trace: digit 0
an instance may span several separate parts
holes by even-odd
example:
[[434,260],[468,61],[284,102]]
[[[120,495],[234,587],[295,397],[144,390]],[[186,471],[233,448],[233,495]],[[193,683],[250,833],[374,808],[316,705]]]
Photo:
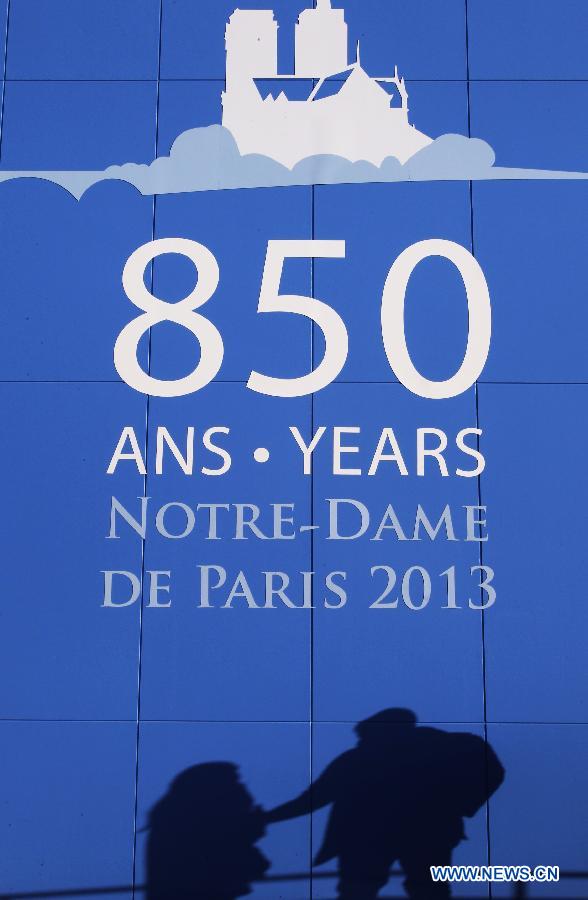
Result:
[[[114,364],[119,375],[128,385],[142,393],[162,397],[179,397],[198,391],[212,381],[222,365],[224,350],[222,338],[216,327],[207,319],[195,311],[209,300],[216,290],[219,280],[219,267],[216,259],[209,249],[195,241],[178,238],[167,238],[152,241],[138,248],[129,258],[123,270],[122,282],[125,292],[132,303],[144,312],[125,326],[117,339],[114,349]],[[147,330],[164,321],[172,322],[190,331],[199,342],[201,355],[198,365],[188,376],[175,380],[160,380],[147,373],[138,362],[137,351],[140,339]],[[155,258],[164,254],[177,254],[185,256],[193,262],[198,272],[197,284],[188,296],[176,303],[168,303],[152,295],[143,282],[145,269]]]
[[[381,319],[384,347],[390,365],[400,382],[414,394],[430,399],[443,399],[457,396],[470,388],[482,372],[489,352],[491,336],[491,305],[487,283],[483,272],[477,261],[467,249],[451,241],[442,239],[431,239],[415,243],[402,252],[391,267],[386,282],[382,299]],[[405,299],[409,280],[417,264],[431,255],[445,258],[454,264],[460,273],[465,287],[468,306],[469,322],[467,345],[462,363],[457,372],[450,378],[444,381],[431,381],[418,372],[411,359],[406,341],[405,324]]]

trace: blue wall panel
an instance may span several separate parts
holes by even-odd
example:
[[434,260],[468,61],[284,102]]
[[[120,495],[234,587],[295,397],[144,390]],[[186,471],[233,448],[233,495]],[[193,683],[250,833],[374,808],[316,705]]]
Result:
[[[75,722],[0,722],[0,759],[3,773],[2,806],[2,891],[23,893],[33,888],[50,891],[91,890],[93,896],[101,898],[112,895],[105,889],[130,885],[133,865],[135,730],[132,724],[106,722],[97,723]],[[123,890],[117,896],[130,900],[133,892]]]
[[[121,272],[127,258],[134,249],[151,238],[153,211],[151,198],[142,197],[130,186],[103,184],[97,186],[79,202],[55,185],[43,181],[24,184],[10,183],[3,186],[6,206],[0,224],[0,264],[2,268],[4,301],[0,310],[0,376],[7,380],[44,380],[119,381],[112,359],[112,346],[133,308],[122,289]],[[146,341],[141,344],[141,358],[146,362]]]
[[[268,809],[295,796],[356,741],[356,723],[388,707],[406,707],[428,726],[486,737],[507,770],[503,787],[466,822],[467,839],[454,852],[455,863],[558,864],[569,874],[586,872],[586,751],[584,550],[586,355],[586,187],[579,181],[513,181],[307,186],[144,196],[128,183],[108,182],[93,186],[80,201],[44,180],[0,184],[0,387],[3,433],[0,446],[6,528],[0,620],[1,893],[80,890],[99,896],[142,897],[148,870],[150,815],[171,810],[171,835],[188,834],[215,850],[242,814],[251,847],[228,843],[225,874],[245,852],[247,875],[267,858],[269,882],[251,879],[258,900],[330,900],[336,894],[335,860],[309,874],[328,819],[324,810],[261,830],[256,803]],[[181,131],[220,122],[225,73],[224,29],[235,3],[228,0],[0,0],[0,159],[3,169],[94,169],[166,155]],[[560,2],[348,0],[349,48],[373,75],[391,75],[396,63],[409,88],[411,121],[428,134],[469,133],[493,145],[500,165],[586,170],[588,65],[584,46],[588,11],[582,0]],[[421,401],[399,384],[386,358],[380,332],[380,298],[391,263],[413,242],[442,237],[472,250],[486,274],[493,305],[492,348],[478,385],[452,401]],[[202,311],[222,333],[226,356],[213,386],[181,401],[144,397],[122,384],[112,362],[112,342],[137,311],[122,289],[121,271],[132,250],[151,239],[177,236],[202,242],[221,265],[219,288]],[[288,378],[306,373],[324,354],[323,336],[301,316],[259,315],[257,308],[268,239],[345,239],[346,259],[287,261],[280,289],[330,303],[348,325],[351,352],[335,384],[311,398],[277,401],[246,390],[251,370]],[[406,333],[413,361],[428,378],[447,378],[462,361],[468,323],[463,283],[451,264],[434,258],[418,265],[407,290]],[[435,519],[449,502],[461,538],[466,506],[488,505],[489,543],[433,541],[327,541],[327,497],[349,497],[370,507],[372,535],[389,502],[407,524],[419,503]],[[297,523],[319,526],[291,541],[234,540],[234,511],[220,521],[219,540],[207,541],[201,512],[193,536],[176,542],[156,532],[154,511],[172,502],[259,504],[267,527],[270,503],[296,503]],[[287,571],[301,602],[300,572],[314,572],[314,609],[197,608],[200,565],[224,565],[230,586],[213,594],[220,605],[240,569],[260,597],[264,571]],[[469,461],[449,447],[450,477],[415,474],[415,430],[434,426],[449,434],[478,425],[488,466],[479,480],[455,477],[455,467]],[[179,378],[198,364],[198,344],[184,328],[164,321],[139,342],[139,360],[156,378]],[[322,426],[361,426],[360,451],[346,459],[365,475],[333,476],[331,431],[318,448],[312,475],[303,475],[289,425],[308,438]],[[432,577],[432,598],[424,610],[368,608],[384,587],[381,564],[404,571],[423,564]],[[455,885],[455,897],[586,897],[588,879],[575,876],[553,886]],[[198,276],[185,259],[167,256],[146,272],[145,283],[161,300],[176,302],[191,292]],[[103,568],[147,573],[142,601],[120,610],[101,609]],[[480,598],[470,569],[482,563],[496,569],[497,604],[487,612],[448,608],[444,570],[456,565],[459,606]],[[196,429],[196,472],[188,477],[167,455],[165,477],[151,474],[159,425],[182,445],[188,425]],[[201,432],[210,426],[229,426],[234,468],[223,478],[204,477]],[[303,2],[242,0],[240,8],[274,7],[279,23],[279,71],[293,72],[293,28]],[[120,540],[106,540],[112,494],[135,512],[142,496],[150,497],[146,541],[119,522]],[[151,466],[147,479],[127,460],[109,477],[106,469],[122,427],[132,426]],[[389,461],[373,477],[365,474],[383,426],[393,427],[411,473],[404,478]],[[148,572],[172,570],[171,609],[149,609]],[[324,608],[326,575],[346,567],[349,603],[338,611]],[[398,778],[407,760],[390,752],[390,771]],[[270,461],[260,465],[251,456],[259,445],[270,449]],[[157,850],[164,867],[175,857],[165,840]],[[403,895],[396,870],[384,893]],[[489,760],[474,773],[482,793]],[[228,814],[218,816],[223,790]]]
[[[319,587],[315,617],[315,715],[321,721],[338,720],[354,722],[387,707],[409,707],[427,721],[480,721],[483,714],[481,614],[469,609],[443,609],[447,604],[446,580],[440,574],[454,564],[458,571],[460,606],[465,606],[477,582],[468,575],[470,567],[479,563],[478,543],[432,542],[422,529],[420,541],[399,541],[389,527],[377,542],[374,537],[390,503],[393,507],[407,537],[412,537],[418,503],[436,525],[451,493],[454,511],[466,504],[477,505],[476,479],[444,478],[433,460],[424,478],[416,475],[416,427],[442,428],[449,434],[470,422],[475,427],[474,392],[441,404],[412,398],[400,385],[333,385],[315,401],[315,426],[351,423],[361,428],[361,435],[345,435],[343,443],[361,446],[361,452],[346,457],[344,466],[363,469],[363,477],[330,475],[332,448],[324,447],[314,479],[316,519],[323,537],[316,543],[315,556]],[[351,498],[361,502],[370,510],[372,520],[363,538],[352,542],[323,539],[329,528],[329,508],[325,498]],[[424,560],[433,585],[429,604],[419,611],[409,609],[402,599],[402,580],[406,571]],[[383,420],[393,429],[410,474],[403,477],[394,462],[383,462],[374,476],[366,476],[379,439]],[[322,588],[327,573],[344,568],[348,571],[348,603],[342,610],[325,609],[321,601],[325,594],[332,605],[337,599]],[[397,608],[371,608],[387,585],[386,572],[369,573],[375,566],[389,566],[397,573],[398,582],[383,603],[399,602]],[[351,510],[340,515],[340,533],[350,535],[359,529],[359,514]],[[415,606],[422,603],[422,578],[415,572],[412,585]],[[446,455],[452,472],[462,461],[455,450]],[[455,519],[456,536],[464,537],[464,521]]]
[[[145,609],[143,626],[142,715],[146,719],[282,721],[308,720],[310,700],[310,609],[289,609],[277,598],[273,608],[265,608],[265,571],[285,572],[292,581],[287,594],[299,608],[303,604],[301,572],[310,571],[310,539],[300,534],[296,540],[262,541],[245,531],[245,539],[237,538],[235,504],[256,504],[262,511],[258,524],[264,534],[273,533],[272,503],[294,504],[299,524],[311,521],[309,480],[295,473],[295,445],[285,437],[289,424],[296,425],[308,440],[310,403],[303,397],[287,408],[278,400],[243,391],[241,384],[217,384],[200,396],[171,401],[159,400],[151,402],[149,446],[155,448],[155,428],[163,424],[184,447],[186,427],[193,424],[199,439],[205,429],[218,425],[231,429],[231,434],[213,439],[235,456],[235,464],[226,476],[206,477],[200,473],[202,465],[217,468],[221,460],[196,446],[196,475],[184,476],[168,453],[164,477],[149,476],[148,491],[152,506],[145,558],[146,570],[172,570],[171,610]],[[229,504],[231,509],[218,511],[218,539],[210,539],[209,520],[207,511],[196,512],[196,527],[191,535],[182,540],[168,540],[154,528],[155,512],[167,503],[183,499],[195,509],[197,504]],[[209,608],[202,608],[201,567],[220,566],[225,570],[225,585],[215,589],[219,576],[210,569]],[[235,598],[227,608],[230,592],[242,570],[258,608],[249,608],[246,598]],[[171,532],[182,533],[186,523],[185,514],[178,510],[164,520]],[[260,444],[272,448],[269,462],[257,464],[251,455]]]
[[494,326],[493,343],[482,380],[505,382],[585,382],[588,372],[584,343],[587,312],[585,298],[588,268],[583,247],[582,228],[588,194],[585,186],[563,182],[510,182],[499,184],[476,184],[474,188],[475,230],[476,253],[487,277],[492,297]]
[[[380,310],[385,281],[395,259],[412,243],[438,236],[468,246],[470,239],[470,212],[468,184],[431,184],[351,185],[320,187],[316,189],[315,217],[317,238],[335,237],[346,241],[346,260],[318,260],[315,266],[316,295],[334,306],[346,323],[349,333],[350,348],[347,362],[340,376],[340,380],[366,382],[396,380],[385,354],[381,338]],[[417,366],[430,378],[446,378],[458,367],[467,333],[467,310],[461,278],[451,263],[437,259],[423,261],[417,268],[407,289],[407,338]],[[321,359],[323,342],[319,335],[315,359]]]
[[1,445],[2,469],[11,473],[2,490],[11,514],[13,535],[4,578],[0,663],[1,717],[11,719],[134,719],[136,711],[139,640],[139,614],[136,606],[118,610],[101,608],[103,597],[103,569],[141,571],[141,547],[126,539],[106,541],[110,492],[143,493],[142,477],[120,470],[110,478],[104,474],[114,448],[109,446],[110,435],[129,423],[140,435],[145,419],[145,399],[127,394],[122,385],[66,383],[20,383],[1,385],[4,428]]
[[9,79],[44,80],[65,79],[156,80],[158,71],[159,17],[160,0],[127,0],[123,3],[112,0],[84,4],[83,13],[75,0],[18,0],[10,5],[10,52],[7,72]]
[[[559,865],[564,873],[584,872],[584,878],[562,878],[559,884],[544,885],[536,884],[527,887],[527,896],[531,898],[578,898],[586,896],[588,885],[585,875],[586,843],[586,818],[585,814],[586,776],[585,764],[587,732],[586,725],[540,724],[505,724],[490,725],[488,731],[490,741],[501,757],[507,770],[507,782],[490,802],[491,843],[495,857],[506,860],[525,859],[528,865]],[[494,897],[512,897],[512,889],[505,885],[493,885]]]
[[491,4],[481,0],[469,0],[469,44],[471,76],[476,79],[585,79],[588,71],[582,35],[588,23],[588,10],[582,0],[561,0],[555,8],[551,3],[528,0],[516,0],[515,4],[507,0],[496,0]]
[[152,82],[74,81],[30,81],[8,80],[5,92],[2,149],[3,168],[48,170],[71,169],[101,169],[114,163],[147,162],[153,158],[155,142],[155,113],[156,85]]
[[484,428],[483,447],[492,463],[482,477],[482,499],[493,510],[492,547],[500,577],[503,600],[486,619],[487,677],[488,712],[491,720],[523,722],[586,722],[587,712],[584,693],[570,687],[584,682],[586,607],[577,566],[583,555],[584,540],[582,527],[586,488],[581,478],[583,452],[581,443],[573,438],[578,412],[586,402],[586,385],[484,385],[480,387],[480,418]]
[[[186,771],[213,762],[228,762],[237,768],[237,777],[255,803],[269,808],[288,799],[307,784],[310,767],[309,725],[301,723],[185,723],[145,723],[140,732],[138,815],[139,838],[138,851],[138,883],[147,876],[150,857],[154,867],[159,864],[160,846],[155,839],[150,846],[145,829],[153,820],[152,807],[164,797],[169,797],[173,810],[176,800],[169,784],[185,771],[186,785],[181,796],[192,799],[186,810],[180,801],[172,826],[194,836],[194,844],[207,843],[211,832],[227,850],[227,858],[221,866],[230,872],[231,816],[240,816],[239,789],[229,773],[217,775],[199,767],[191,773]],[[270,876],[295,874],[308,871],[310,851],[310,825],[308,819],[298,819],[277,826],[259,842],[259,851],[272,865],[268,872]],[[255,885],[250,895],[261,900],[294,900],[309,895],[309,883],[303,879]],[[219,821],[218,795],[226,797],[226,812]],[[207,778],[217,785],[216,790],[207,791],[203,784]],[[245,864],[240,874],[245,874],[249,869]]]

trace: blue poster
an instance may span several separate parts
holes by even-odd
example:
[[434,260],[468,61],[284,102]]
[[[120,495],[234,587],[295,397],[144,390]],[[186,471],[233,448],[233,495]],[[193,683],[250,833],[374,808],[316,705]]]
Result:
[[588,738],[586,562],[588,335],[588,3],[578,0],[239,0],[117,0],[0,0],[0,366],[3,515],[0,617],[0,898],[121,898],[127,900],[334,900],[588,897]]

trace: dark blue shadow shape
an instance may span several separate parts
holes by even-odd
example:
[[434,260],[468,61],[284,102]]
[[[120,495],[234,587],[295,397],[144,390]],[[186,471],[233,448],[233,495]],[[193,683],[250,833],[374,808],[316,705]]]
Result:
[[418,726],[415,714],[410,710],[394,708],[383,711],[357,725],[358,745],[336,758],[302,795],[266,813],[256,806],[233,763],[215,762],[194,766],[177,775],[166,795],[152,809],[149,822],[147,900],[234,900],[251,892],[251,883],[263,879],[270,865],[256,845],[267,825],[305,815],[331,804],[331,813],[315,866],[338,858],[339,897],[348,900],[373,900],[389,880],[392,865],[399,862],[405,877],[404,886],[409,897],[424,900],[451,896],[448,883],[432,883],[429,866],[450,864],[454,848],[465,838],[463,819],[474,815],[503,781],[505,771],[489,744],[472,733],[449,733],[436,728]]
[[264,833],[263,814],[239,778],[238,767],[228,762],[212,762],[194,766],[180,773],[174,780],[168,792],[151,810],[149,824],[146,898],[151,900],[230,900],[250,893],[250,883],[263,877],[270,864],[255,845]]

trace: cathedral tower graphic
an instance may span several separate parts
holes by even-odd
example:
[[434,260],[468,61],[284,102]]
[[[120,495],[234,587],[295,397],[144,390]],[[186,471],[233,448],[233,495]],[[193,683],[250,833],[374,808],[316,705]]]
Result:
[[409,123],[408,91],[395,66],[393,76],[372,78],[362,67],[358,43],[355,61],[348,63],[348,31],[343,9],[332,8],[330,0],[318,0],[316,8],[301,11],[295,31],[295,75],[278,74],[278,24],[272,10],[236,10],[230,17],[226,31],[226,89],[222,94],[223,124],[232,134],[242,154],[261,154],[291,168],[307,157],[325,155],[342,157],[353,162],[363,160],[378,166],[388,157],[395,157],[402,163],[431,142],[430,138]]

